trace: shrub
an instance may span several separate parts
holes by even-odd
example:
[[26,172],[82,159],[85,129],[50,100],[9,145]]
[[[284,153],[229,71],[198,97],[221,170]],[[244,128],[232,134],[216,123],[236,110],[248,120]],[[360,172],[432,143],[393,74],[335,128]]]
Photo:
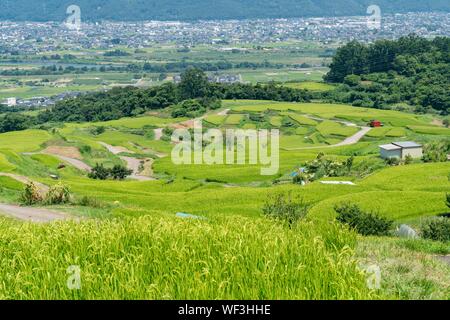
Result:
[[69,203],[71,197],[69,188],[61,183],[58,183],[58,184],[51,187],[47,193],[45,199],[45,203],[49,205],[52,205]]
[[310,205],[300,198],[294,198],[291,193],[280,193],[273,195],[269,196],[266,202],[263,207],[263,214],[270,218],[273,218],[287,223],[291,227],[306,216],[310,208]]
[[443,217],[433,217],[422,221],[420,228],[420,233],[423,238],[432,240],[437,241],[445,242],[450,241],[450,219]]
[[127,168],[121,165],[116,165],[110,170],[109,174],[112,179],[117,180],[124,180],[125,178],[133,173],[133,170]]
[[390,166],[396,166],[400,165],[401,161],[399,158],[394,157],[390,157],[390,158],[385,159],[386,164]]
[[97,163],[96,165],[91,171],[88,175],[89,178],[99,180],[106,180],[109,176],[109,170],[102,165],[104,164],[99,164]]
[[115,180],[124,180],[125,178],[133,173],[133,171],[121,165],[116,165],[112,168],[106,168],[101,164],[96,164],[96,165],[91,171],[88,175],[89,178],[99,180],[105,180],[109,178],[111,178]]
[[394,221],[387,218],[379,216],[380,215],[370,212],[364,212],[358,205],[354,204],[344,203],[346,204],[336,205],[334,209],[338,214],[337,219],[339,222],[347,225],[354,229],[360,234],[366,236],[372,235],[379,236],[387,235],[392,227]]
[[411,155],[407,155],[405,158],[404,163],[406,165],[413,163],[414,160],[412,156]]
[[28,205],[33,205],[42,202],[43,199],[39,191],[39,190],[33,182],[31,182],[27,184],[22,192],[19,200],[21,204]]
[[97,126],[95,127],[90,130],[91,134],[96,136],[99,135],[103,134],[106,130],[107,129],[103,126]]
[[294,177],[293,182],[297,184],[305,182],[306,183],[320,179],[324,177],[340,177],[345,176],[350,174],[352,170],[354,161],[354,157],[352,156],[348,158],[343,162],[329,159],[327,159],[323,153],[319,153],[315,160],[307,162],[302,165],[303,168],[297,171],[297,176]]
[[81,153],[86,154],[91,154],[92,150],[91,146],[87,145],[84,145],[79,148],[79,149]]

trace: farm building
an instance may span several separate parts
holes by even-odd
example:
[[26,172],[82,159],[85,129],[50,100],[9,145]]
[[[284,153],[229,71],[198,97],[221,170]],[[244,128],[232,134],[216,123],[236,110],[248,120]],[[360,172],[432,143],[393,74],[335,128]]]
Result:
[[394,142],[390,144],[380,146],[380,155],[383,159],[394,158],[405,159],[408,155],[414,158],[421,158],[423,155],[423,148],[420,144],[410,141],[406,141],[404,142]]

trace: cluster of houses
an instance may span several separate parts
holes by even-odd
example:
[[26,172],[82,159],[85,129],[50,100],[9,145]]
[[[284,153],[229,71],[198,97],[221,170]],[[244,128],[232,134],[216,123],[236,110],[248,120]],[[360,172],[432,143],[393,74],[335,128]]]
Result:
[[66,92],[50,97],[35,97],[28,99],[23,99],[12,97],[6,99],[0,102],[0,104],[10,107],[26,107],[24,108],[33,107],[41,107],[45,108],[55,104],[56,102],[61,101],[68,98],[73,98],[81,95],[81,92]]
[[[211,83],[219,83],[226,84],[241,83],[243,82],[241,74],[221,74],[219,75],[208,75],[208,81]],[[181,76],[176,74],[173,78],[173,82],[177,84],[181,82]]]

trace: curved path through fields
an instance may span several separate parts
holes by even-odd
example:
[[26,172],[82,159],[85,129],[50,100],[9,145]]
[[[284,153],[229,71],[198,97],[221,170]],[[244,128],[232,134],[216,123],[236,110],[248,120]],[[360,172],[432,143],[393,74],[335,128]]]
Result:
[[[20,220],[33,222],[40,223],[47,223],[55,221],[63,220],[67,220],[74,219],[73,217],[65,213],[41,208],[29,207],[23,207],[16,205],[8,204],[4,204],[0,203],[0,215],[8,216]],[[1,173],[0,171],[0,176],[8,177],[25,184],[32,183],[37,187],[42,197],[49,191],[49,187],[41,183],[32,180],[24,176],[19,175],[10,173]]]
[[[146,161],[146,160],[150,161],[150,167],[153,162],[148,159],[141,159],[125,156],[120,156],[120,159],[127,163],[127,168],[134,172],[128,178],[140,181],[148,181],[157,180],[154,178],[149,176],[143,175],[139,173],[141,165],[142,160]],[[133,153],[133,152],[123,147],[113,146],[103,142],[98,142],[103,146],[110,152],[116,155],[123,153]]]

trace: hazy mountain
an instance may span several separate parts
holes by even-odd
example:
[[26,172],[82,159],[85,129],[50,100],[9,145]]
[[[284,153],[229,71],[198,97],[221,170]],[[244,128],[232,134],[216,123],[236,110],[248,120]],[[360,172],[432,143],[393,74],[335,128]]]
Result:
[[450,12],[450,1],[446,0],[46,0],[42,1],[30,0],[1,0],[0,5],[0,20],[10,20],[21,21],[25,20],[38,21],[52,20],[57,21],[65,20],[66,15],[66,9],[69,5],[76,4],[82,9],[82,19],[91,21],[102,20],[123,20],[127,21],[146,20],[187,20],[210,19],[236,19],[294,17],[329,16],[365,15],[367,7],[372,4],[379,4],[383,13],[399,13],[423,11],[443,11]]

